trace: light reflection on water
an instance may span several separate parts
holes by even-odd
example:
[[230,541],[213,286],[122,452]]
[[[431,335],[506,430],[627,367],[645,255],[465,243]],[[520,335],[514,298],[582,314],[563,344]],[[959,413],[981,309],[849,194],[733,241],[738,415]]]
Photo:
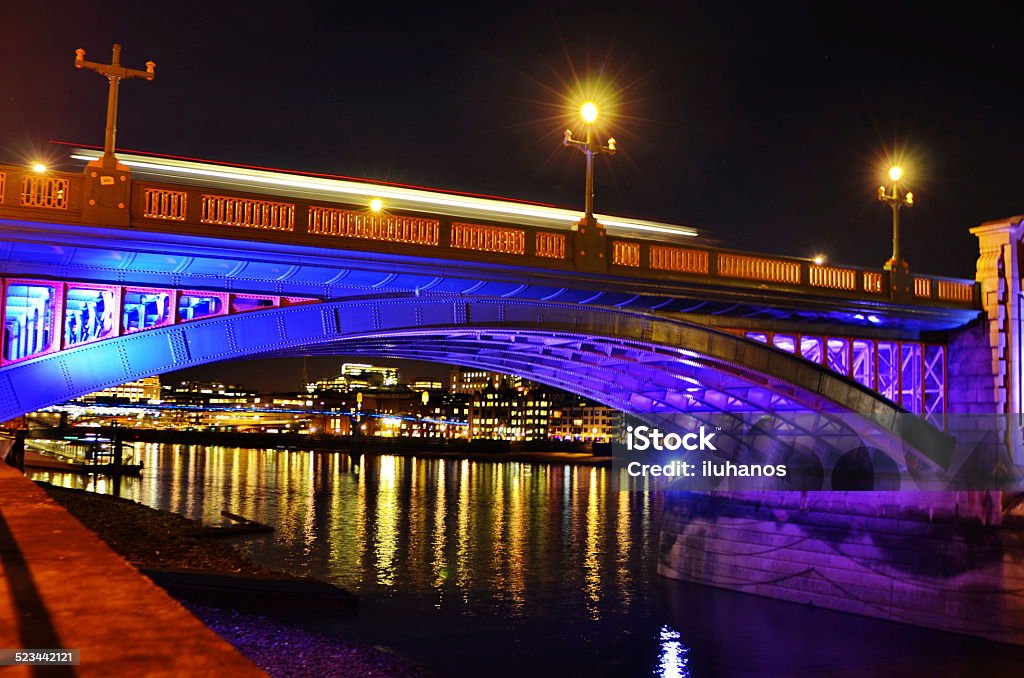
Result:
[[[507,676],[797,676],[833,675],[837,666],[857,675],[892,676],[892,667],[912,667],[917,675],[954,676],[977,659],[990,668],[1018,671],[1024,659],[1021,649],[662,579],[654,572],[662,494],[613,491],[606,468],[385,456],[365,458],[360,466],[344,455],[285,451],[138,445],[146,467],[142,477],[122,479],[120,496],[214,524],[222,524],[221,509],[275,526],[275,533],[237,540],[242,551],[269,568],[325,579],[361,595],[359,614],[350,619],[309,622],[316,630],[392,647],[442,676]],[[32,477],[59,485],[112,494],[112,480],[36,471]]]
[[[122,478],[119,495],[159,509],[176,512],[208,524],[222,524],[221,509],[276,527],[273,534],[238,540],[240,549],[269,568],[319,577],[360,594],[363,601],[357,621],[340,622],[333,630],[394,646],[443,674],[450,671],[429,633],[458,632],[471,641],[470,653],[504,653],[508,673],[530,663],[546,644],[554,653],[570,642],[595,658],[570,663],[577,669],[601,665],[640,600],[642,615],[652,596],[657,533],[652,517],[660,514],[660,496],[609,491],[608,470],[595,467],[381,456],[355,463],[346,455],[214,447],[139,445],[135,449],[146,465],[142,478]],[[59,485],[113,494],[112,480],[38,471],[32,476]],[[648,631],[647,675],[657,663],[657,626]],[[395,635],[408,634],[407,646]]]
[[[608,471],[603,468],[368,455],[357,465],[346,455],[214,447],[138,445],[136,452],[145,462],[143,477],[121,479],[120,495],[156,508],[176,512],[208,524],[222,524],[221,509],[276,526],[272,536],[243,540],[241,548],[268,567],[317,576],[363,594],[430,593],[432,606],[478,612],[490,608],[512,616],[521,615],[529,601],[571,593],[585,617],[594,620],[629,610],[638,586],[648,585],[654,571],[638,559],[655,551],[651,542],[658,537],[650,516],[658,514],[658,496],[608,491]],[[37,471],[32,477],[59,485],[112,494],[114,482],[106,478]]]

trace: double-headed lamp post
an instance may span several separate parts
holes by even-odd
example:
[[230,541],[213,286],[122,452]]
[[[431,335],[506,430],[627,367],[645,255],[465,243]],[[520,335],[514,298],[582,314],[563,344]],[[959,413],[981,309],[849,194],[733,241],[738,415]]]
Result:
[[617,151],[615,138],[609,138],[606,145],[601,145],[599,141],[594,140],[593,124],[597,121],[598,113],[597,106],[591,102],[586,102],[580,109],[581,116],[586,124],[586,134],[585,141],[573,139],[571,129],[565,129],[563,142],[566,147],[575,148],[586,156],[585,222],[589,224],[595,221],[593,211],[594,185],[593,187],[594,156],[604,153],[605,154],[614,155]]
[[75,68],[92,70],[107,78],[109,83],[107,113],[104,146],[104,154],[102,160],[102,166],[107,169],[116,169],[117,165],[114,153],[115,149],[116,125],[118,103],[119,85],[121,80],[133,78],[140,78],[152,81],[155,76],[155,63],[149,60],[145,65],[147,70],[130,69],[121,65],[120,60],[121,45],[114,43],[111,64],[104,64],[85,60],[85,49],[76,49]]
[[914,203],[914,197],[912,192],[903,192],[900,181],[904,173],[902,168],[894,166],[889,169],[888,176],[892,183],[888,192],[884,185],[878,187],[878,200],[889,205],[892,211],[893,219],[892,258],[885,263],[884,269],[894,272],[905,272],[909,270],[907,262],[902,259],[900,251],[900,208],[905,207],[911,208]]

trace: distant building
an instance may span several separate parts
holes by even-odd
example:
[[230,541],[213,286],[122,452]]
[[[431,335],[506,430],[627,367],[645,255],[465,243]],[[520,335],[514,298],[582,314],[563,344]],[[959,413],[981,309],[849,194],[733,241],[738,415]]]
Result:
[[321,380],[305,385],[308,392],[336,391],[369,390],[392,388],[399,386],[399,372],[398,368],[358,363],[343,363],[340,375],[329,379]]
[[88,403],[103,402],[159,403],[162,395],[160,377],[157,375],[133,381],[82,396],[75,400]]
[[258,401],[256,393],[235,385],[224,384],[219,382],[185,381],[175,385],[162,385],[163,400],[168,403],[198,406],[242,406],[251,404]]
[[444,385],[441,381],[431,380],[418,380],[408,385],[411,389],[418,392],[427,391],[439,391],[444,389]]
[[560,440],[610,442],[616,436],[622,421],[622,413],[617,410],[586,399],[573,396],[564,400],[554,407],[551,413],[548,429],[548,436],[552,439]]
[[450,392],[471,395],[495,385],[496,379],[501,376],[489,371],[459,367],[452,367],[450,374]]
[[500,386],[490,386],[472,396],[472,407],[469,414],[469,432],[471,438],[498,439],[516,441],[526,441],[544,439],[548,436],[548,422],[550,415],[551,397],[542,389],[535,389],[522,393],[505,383]]
[[399,386],[399,372],[398,368],[356,363],[343,363],[341,372],[341,376],[349,378],[350,386],[356,386],[360,381],[370,387],[386,388]]
[[513,432],[517,439],[526,441],[547,439],[549,435],[550,419],[552,411],[552,396],[550,390],[545,388],[534,388],[521,395],[518,400],[518,405],[513,417]]
[[506,387],[518,392],[523,393],[537,387],[537,384],[519,376],[472,368],[460,367],[453,367],[450,372],[450,392],[455,393],[473,394],[480,392],[489,387]]

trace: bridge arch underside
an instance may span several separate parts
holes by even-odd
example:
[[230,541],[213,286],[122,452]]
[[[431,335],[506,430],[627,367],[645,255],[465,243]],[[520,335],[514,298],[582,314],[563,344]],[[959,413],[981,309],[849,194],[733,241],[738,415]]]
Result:
[[751,464],[793,463],[824,472],[849,461],[850,452],[883,457],[929,483],[940,481],[952,444],[941,434],[877,394],[822,367],[745,339],[698,325],[617,309],[499,298],[436,297],[387,295],[272,309],[190,322],[110,339],[0,368],[0,421],[135,378],[223,360],[288,355],[360,355],[421,360],[475,367],[513,374],[581,395],[621,410],[663,430],[684,434],[703,426],[715,428],[718,459]]

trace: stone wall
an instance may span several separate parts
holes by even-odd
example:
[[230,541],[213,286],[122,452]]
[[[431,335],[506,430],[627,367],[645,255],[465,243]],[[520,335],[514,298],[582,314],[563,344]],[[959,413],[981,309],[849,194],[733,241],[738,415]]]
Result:
[[1019,518],[1008,519],[1004,525],[986,524],[981,516],[1000,507],[969,506],[970,499],[993,500],[987,493],[912,493],[852,492],[725,494],[672,492],[666,497],[657,570],[662,576],[826,608],[1024,645],[1024,601],[1018,593],[1024,586],[1024,526]]

